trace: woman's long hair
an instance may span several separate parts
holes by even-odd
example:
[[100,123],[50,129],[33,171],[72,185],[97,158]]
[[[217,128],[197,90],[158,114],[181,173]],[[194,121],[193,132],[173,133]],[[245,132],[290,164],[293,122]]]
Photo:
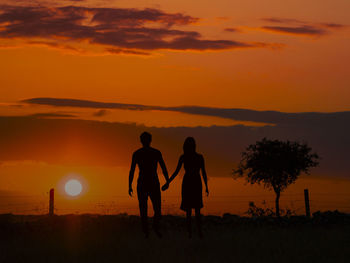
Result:
[[187,137],[185,140],[183,147],[183,150],[185,155],[192,154],[196,152],[196,143],[194,138],[192,137]]

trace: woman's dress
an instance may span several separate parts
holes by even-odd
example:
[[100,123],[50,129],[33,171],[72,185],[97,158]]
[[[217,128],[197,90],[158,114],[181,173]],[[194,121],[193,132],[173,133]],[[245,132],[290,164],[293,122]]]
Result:
[[200,168],[204,166],[204,161],[203,156],[197,153],[192,153],[194,154],[182,155],[184,165],[185,173],[183,178],[182,187],[182,196],[181,209],[185,211],[194,208],[203,208],[202,189],[202,183],[200,173]]

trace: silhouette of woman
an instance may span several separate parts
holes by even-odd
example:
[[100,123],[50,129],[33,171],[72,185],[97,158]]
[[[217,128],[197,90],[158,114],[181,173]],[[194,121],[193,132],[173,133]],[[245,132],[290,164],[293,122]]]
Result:
[[202,155],[196,152],[196,145],[195,141],[193,137],[188,137],[185,141],[183,147],[184,154],[180,156],[177,167],[175,171],[170,178],[168,182],[162,188],[163,191],[169,187],[169,183],[177,176],[183,164],[184,165],[185,173],[183,178],[182,187],[182,200],[180,208],[186,212],[186,217],[188,233],[190,238],[192,237],[191,217],[192,209],[195,209],[195,214],[198,231],[200,237],[203,238],[202,230],[200,209],[203,207],[202,192],[202,183],[200,173],[200,169],[202,172],[202,176],[205,184],[207,197],[209,194],[206,171],[204,163],[204,159]]

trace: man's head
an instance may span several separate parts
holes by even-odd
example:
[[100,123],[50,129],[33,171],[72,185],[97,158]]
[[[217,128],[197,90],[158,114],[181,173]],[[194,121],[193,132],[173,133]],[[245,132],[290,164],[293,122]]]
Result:
[[149,147],[151,143],[152,139],[152,135],[151,134],[147,132],[143,132],[140,136],[140,138],[141,142],[144,147]]

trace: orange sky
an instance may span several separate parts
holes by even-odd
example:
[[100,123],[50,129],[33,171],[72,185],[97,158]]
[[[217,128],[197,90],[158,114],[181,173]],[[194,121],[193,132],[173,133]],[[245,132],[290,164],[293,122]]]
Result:
[[[350,2],[346,0],[284,0],[247,0],[189,1],[182,0],[150,1],[107,1],[103,0],[85,1],[57,1],[53,4],[42,1],[0,1],[0,116],[23,116],[39,114],[56,114],[58,118],[79,119],[97,121],[89,123],[75,122],[62,128],[63,134],[52,132],[56,124],[27,119],[21,124],[10,118],[1,119],[2,137],[0,141],[5,152],[0,153],[1,191],[16,191],[42,195],[51,187],[60,188],[61,181],[72,173],[77,173],[85,179],[91,196],[103,194],[126,197],[125,185],[130,154],[138,147],[138,132],[143,129],[153,129],[156,133],[155,146],[165,152],[165,157],[169,162],[169,170],[173,171],[185,135],[198,134],[200,148],[208,159],[209,176],[215,177],[212,202],[206,211],[216,213],[220,195],[251,194],[264,189],[244,186],[239,182],[226,181],[232,167],[237,163],[239,154],[246,144],[264,136],[311,140],[312,146],[323,154],[326,163],[310,181],[304,180],[291,190],[291,194],[300,194],[305,187],[313,188],[321,195],[328,184],[316,176],[329,176],[329,194],[334,197],[339,187],[338,179],[348,184],[348,180],[331,178],[333,169],[338,168],[333,174],[344,176],[347,167],[344,158],[337,164],[335,152],[348,153],[349,139],[345,138],[348,127],[332,125],[336,128],[325,131],[328,124],[312,129],[304,123],[297,127],[277,127],[276,133],[272,127],[260,127],[266,122],[255,120],[237,120],[220,116],[194,115],[181,112],[159,111],[140,111],[75,107],[59,107],[47,105],[36,105],[20,102],[25,99],[45,97],[160,106],[173,106],[192,105],[222,108],[236,108],[290,112],[328,112],[349,111],[350,91]],[[94,206],[100,197],[88,197],[86,201],[87,210]],[[227,205],[224,209],[243,212],[243,205]],[[124,123],[125,127],[113,126],[112,122]],[[116,140],[112,143],[103,140],[114,136]],[[66,200],[62,206],[66,208],[73,204]],[[226,146],[222,136],[230,137]],[[134,124],[138,131],[129,133]],[[334,198],[343,204],[344,198]],[[212,132],[211,125],[219,126]],[[342,193],[349,194],[344,186]],[[246,125],[241,131],[238,125]],[[110,164],[115,158],[115,167]],[[323,196],[316,200],[325,200]]]
[[[76,39],[66,36],[68,32],[59,32],[66,37],[37,35],[29,36],[18,32],[15,38],[12,33],[6,33],[0,38],[1,76],[2,102],[11,102],[32,97],[63,97],[157,105],[199,105],[297,112],[302,111],[337,111],[348,110],[350,71],[350,33],[349,29],[350,21],[347,11],[350,7],[350,3],[346,0],[328,1],[277,1],[219,1],[214,5],[209,1],[161,1],[160,3],[147,1],[82,1],[75,4],[86,7],[154,8],[168,14],[179,14],[199,19],[186,25],[176,24],[170,27],[181,31],[194,31],[200,33],[202,40],[226,40],[247,43],[265,43],[267,47],[240,48],[198,51],[194,50],[173,50],[169,48],[149,51],[137,48],[137,52],[150,52],[149,56],[105,53],[106,48],[124,48],[117,45],[94,44],[90,39]],[[261,29],[268,26],[275,27],[310,29],[318,33],[287,34]],[[165,28],[169,26],[146,22],[144,26],[152,28]],[[56,2],[56,6],[63,6],[76,3],[70,1]],[[53,43],[57,46],[46,47],[37,42]],[[68,45],[77,48],[78,52],[63,48]],[[236,28],[238,32],[226,32],[224,28]],[[93,25],[88,15],[83,24]],[[283,21],[278,23],[266,20],[271,18]],[[324,28],[326,23],[340,26]],[[41,3],[46,8],[48,4]]]

